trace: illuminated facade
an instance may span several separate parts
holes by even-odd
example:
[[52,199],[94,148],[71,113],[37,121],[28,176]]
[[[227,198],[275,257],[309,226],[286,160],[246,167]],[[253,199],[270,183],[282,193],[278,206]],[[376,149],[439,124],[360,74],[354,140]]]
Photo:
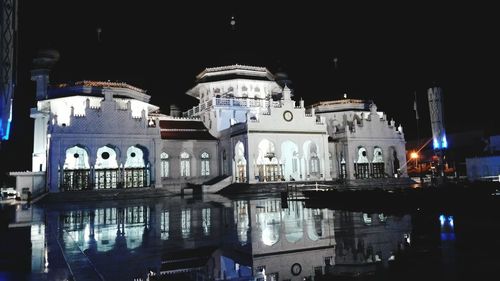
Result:
[[321,102],[311,105],[317,115],[323,117],[326,121],[330,138],[329,145],[332,177],[346,180],[400,177],[407,177],[404,133],[401,125],[397,126],[394,120],[387,121],[387,116],[382,112],[377,111],[377,107],[373,102],[351,99]]
[[161,146],[159,127],[148,122],[149,113],[159,108],[148,103],[150,97],[142,90],[120,83],[84,81],[69,85],[59,85],[48,89],[45,97],[37,94],[37,108],[32,110],[32,115],[35,119],[35,137],[33,159],[33,171],[45,171],[47,175],[47,183],[50,192],[90,189],[98,189],[148,187],[159,181],[156,167],[159,163],[154,156]]
[[220,140],[219,155],[221,162],[221,174],[231,176],[231,182],[255,183],[260,182],[277,182],[297,180],[330,180],[330,167],[328,159],[328,137],[324,120],[320,117],[306,111],[302,100],[298,103],[292,99],[291,90],[287,87],[281,88],[267,68],[239,65],[221,67],[207,68],[197,76],[197,85],[186,93],[200,100],[199,104],[183,114],[185,117],[200,118],[213,135]]
[[204,192],[213,193],[233,183],[248,183],[300,181],[327,181],[338,178],[352,180],[406,176],[403,132],[400,125],[397,129],[394,121],[387,122],[385,115],[377,110],[375,104],[356,100],[321,102],[306,110],[303,99],[297,102],[292,99],[292,91],[285,85],[282,89],[267,68],[239,65],[208,68],[197,76],[197,84],[186,93],[200,100],[198,105],[180,115],[180,111],[172,106],[170,116],[159,113],[159,107],[149,103],[150,96],[143,90],[124,83],[87,81],[49,86],[49,67],[32,70],[32,79],[37,85],[37,106],[31,110],[31,117],[35,119],[32,172],[46,173],[46,185],[50,192],[78,190],[150,187],[161,188],[179,194],[186,183],[202,184],[215,178],[214,183],[202,185]]

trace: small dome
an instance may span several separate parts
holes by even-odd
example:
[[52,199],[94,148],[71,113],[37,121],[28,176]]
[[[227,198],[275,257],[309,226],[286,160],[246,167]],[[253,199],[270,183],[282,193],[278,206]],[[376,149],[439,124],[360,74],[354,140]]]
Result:
[[278,72],[274,74],[275,78],[275,80],[282,88],[286,85],[288,85],[290,87],[292,85],[292,81],[289,78],[287,73],[283,72]]
[[51,49],[42,49],[37,52],[37,56],[33,59],[33,66],[35,69],[38,68],[50,68],[59,60],[60,56],[59,52],[57,50]]

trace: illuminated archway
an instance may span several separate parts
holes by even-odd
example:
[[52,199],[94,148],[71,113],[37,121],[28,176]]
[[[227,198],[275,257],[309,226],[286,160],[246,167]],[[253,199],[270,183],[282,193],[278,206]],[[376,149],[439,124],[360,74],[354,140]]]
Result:
[[81,146],[77,145],[67,149],[66,154],[65,161],[63,167],[63,171],[62,188],[64,191],[71,190],[78,190],[85,189],[90,187],[90,171],[89,158],[87,150]]
[[124,166],[123,175],[124,187],[127,188],[142,187],[149,186],[149,169],[145,155],[147,155],[147,151],[143,148],[138,146],[132,146],[127,149],[127,156],[126,161]]
[[356,178],[360,178],[362,179],[369,178],[369,161],[367,156],[367,152],[366,148],[362,147],[358,147],[357,156],[357,160],[354,161],[354,165],[355,175]]
[[258,171],[259,181],[277,181],[282,180],[282,166],[279,162],[276,156],[276,152],[274,143],[267,139],[262,139],[258,145],[258,156],[256,160],[256,171]]
[[293,141],[287,140],[281,144],[281,154],[283,166],[283,175],[286,180],[294,180],[299,178],[299,167],[298,146]]
[[239,140],[235,146],[235,150],[234,153],[235,157],[234,159],[236,166],[236,181],[239,182],[246,182],[247,180],[246,176],[247,170],[247,161],[245,157],[245,149],[244,144],[240,141]]
[[119,173],[116,150],[112,146],[107,145],[107,146],[100,147],[97,151],[95,167],[94,187],[97,189],[117,188],[119,181]]
[[318,149],[317,145],[313,142],[311,142],[309,146],[309,154],[310,160],[309,158],[310,174],[313,177],[320,177],[320,163]]
[[383,156],[383,152],[381,148],[379,147],[374,147],[374,152],[372,164],[372,172],[371,172],[374,178],[380,178],[384,177],[385,173],[384,161]]

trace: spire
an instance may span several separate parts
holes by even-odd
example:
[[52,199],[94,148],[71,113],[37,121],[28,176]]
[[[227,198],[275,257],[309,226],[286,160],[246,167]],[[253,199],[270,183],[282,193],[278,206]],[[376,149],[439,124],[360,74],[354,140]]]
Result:
[[290,100],[291,98],[291,91],[286,84],[286,82],[283,89],[283,99],[286,100]]
[[376,107],[375,103],[372,102],[370,106],[370,116],[378,115],[377,114],[377,105]]

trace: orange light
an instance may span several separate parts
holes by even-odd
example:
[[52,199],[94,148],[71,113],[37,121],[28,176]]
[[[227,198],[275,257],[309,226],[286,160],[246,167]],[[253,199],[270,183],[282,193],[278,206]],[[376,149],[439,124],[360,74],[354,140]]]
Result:
[[413,159],[417,159],[419,156],[417,152],[412,152],[410,155],[411,158]]

